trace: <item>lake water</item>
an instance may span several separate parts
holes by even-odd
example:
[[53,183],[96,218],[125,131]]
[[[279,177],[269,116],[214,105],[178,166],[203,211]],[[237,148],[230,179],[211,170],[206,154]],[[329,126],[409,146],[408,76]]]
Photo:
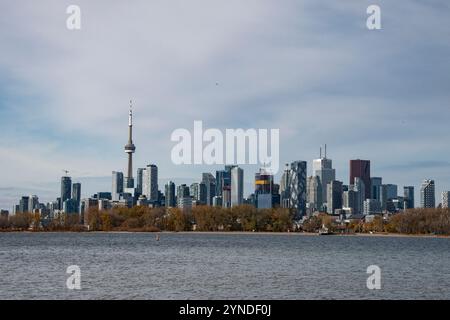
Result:
[[[450,299],[450,238],[334,236],[306,236],[290,234],[212,234],[162,233],[159,241],[155,241],[155,234],[145,233],[0,233],[0,299]],[[66,286],[67,275],[66,270],[69,265],[78,265],[81,270],[81,290],[69,290]],[[366,286],[368,265],[378,265],[381,269],[381,290],[369,290]]]

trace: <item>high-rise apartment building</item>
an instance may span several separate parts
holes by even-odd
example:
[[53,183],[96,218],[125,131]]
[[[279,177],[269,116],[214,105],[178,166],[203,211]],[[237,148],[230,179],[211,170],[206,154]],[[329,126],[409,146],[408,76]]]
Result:
[[147,165],[147,166],[143,172],[142,193],[142,194],[146,196],[148,202],[156,202],[159,200],[158,187],[158,167],[153,164],[149,164],[151,165]]
[[421,207],[424,208],[434,208],[436,207],[435,200],[435,184],[434,180],[429,179],[425,179],[427,180],[424,180],[421,186],[420,192],[421,198]]
[[124,192],[124,177],[122,172],[118,172],[114,171],[112,173],[112,200],[117,201],[120,199],[120,195]]
[[243,169],[238,167],[239,166],[234,166],[231,170],[231,186],[230,190],[231,194],[231,207],[241,205],[243,204],[243,200],[244,176]]
[[415,201],[414,190],[414,186],[404,186],[404,198],[405,208],[403,209],[410,209],[415,208]]
[[167,208],[176,207],[175,183],[174,183],[171,181],[169,181],[165,186],[165,207]]

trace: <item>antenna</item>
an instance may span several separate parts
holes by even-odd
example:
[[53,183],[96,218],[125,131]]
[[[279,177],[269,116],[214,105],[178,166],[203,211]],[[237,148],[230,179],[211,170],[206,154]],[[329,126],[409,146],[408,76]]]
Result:
[[320,155],[319,159],[323,158],[322,157],[322,146],[320,146]]
[[66,176],[68,175],[69,171],[65,169],[62,169],[63,172],[65,172]]
[[327,157],[327,146],[325,143],[325,160]]

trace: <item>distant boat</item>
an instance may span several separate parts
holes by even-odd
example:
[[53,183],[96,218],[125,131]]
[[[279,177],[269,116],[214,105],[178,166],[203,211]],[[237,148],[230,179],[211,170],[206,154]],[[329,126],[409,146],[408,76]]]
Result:
[[332,234],[327,227],[324,226],[326,225],[322,225],[322,226],[321,230],[320,228],[318,234],[321,235],[330,235]]
[[160,239],[160,237],[158,233],[156,236],[156,241],[159,241]]

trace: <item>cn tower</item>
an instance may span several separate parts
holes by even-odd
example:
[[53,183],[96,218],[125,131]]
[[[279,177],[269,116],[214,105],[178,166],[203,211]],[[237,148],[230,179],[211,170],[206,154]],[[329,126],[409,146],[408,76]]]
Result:
[[132,156],[136,149],[135,145],[133,144],[132,137],[132,102],[130,99],[129,120],[129,132],[128,143],[124,146],[125,151],[128,155],[128,168],[125,183],[126,188],[134,188],[133,170],[132,161]]

